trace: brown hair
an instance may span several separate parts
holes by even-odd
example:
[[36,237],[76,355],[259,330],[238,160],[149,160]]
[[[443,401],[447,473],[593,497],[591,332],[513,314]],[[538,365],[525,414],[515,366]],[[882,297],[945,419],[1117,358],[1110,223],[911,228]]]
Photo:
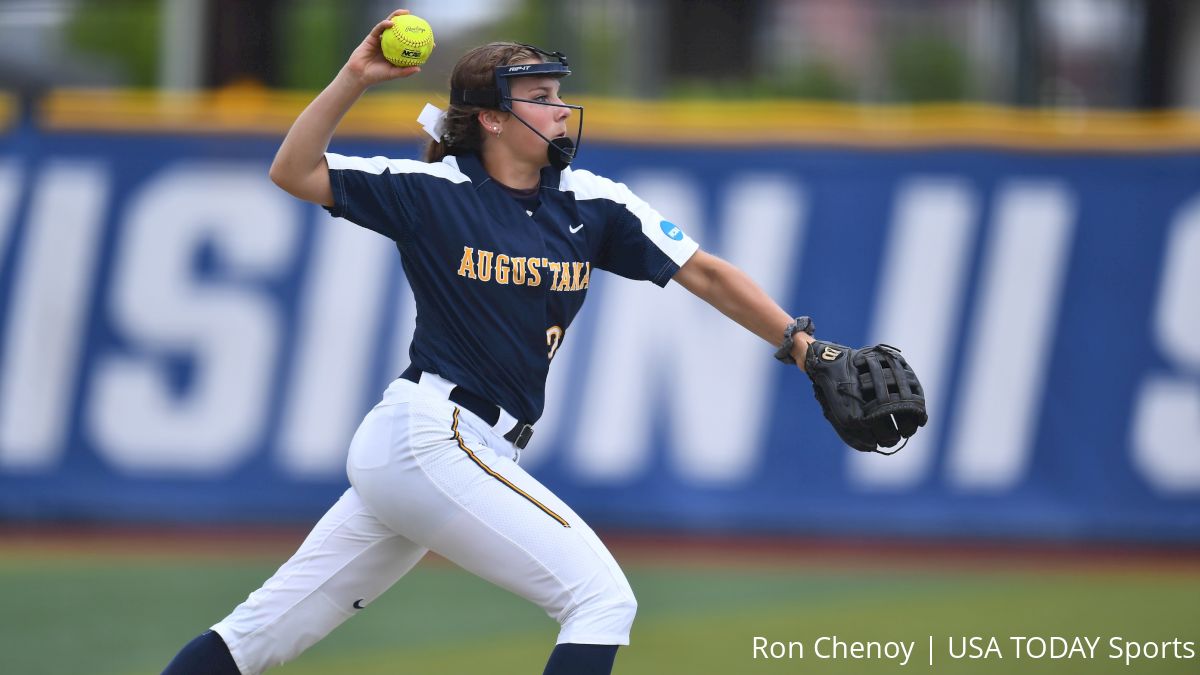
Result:
[[[495,88],[494,67],[508,65],[528,60],[541,61],[541,56],[527,47],[511,42],[494,42],[474,48],[459,59],[452,72],[450,79],[450,88],[464,90]],[[430,141],[423,154],[424,161],[432,163],[441,161],[446,155],[456,155],[477,152],[481,149],[483,137],[477,115],[484,107],[461,104],[450,106],[446,113],[441,141]]]

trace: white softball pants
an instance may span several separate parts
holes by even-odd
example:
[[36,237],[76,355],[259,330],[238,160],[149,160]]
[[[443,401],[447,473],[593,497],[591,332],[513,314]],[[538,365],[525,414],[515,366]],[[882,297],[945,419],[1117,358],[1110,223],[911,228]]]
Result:
[[359,427],[348,450],[347,471],[352,486],[319,521],[297,551],[265,584],[212,629],[223,638],[243,675],[255,675],[294,658],[381,595],[432,550],[474,574],[537,604],[561,625],[557,643],[627,645],[636,605],[632,590],[613,557],[590,528],[569,507],[515,463],[516,448],[477,416],[446,399],[447,381],[426,374],[420,385],[400,378],[393,382]]

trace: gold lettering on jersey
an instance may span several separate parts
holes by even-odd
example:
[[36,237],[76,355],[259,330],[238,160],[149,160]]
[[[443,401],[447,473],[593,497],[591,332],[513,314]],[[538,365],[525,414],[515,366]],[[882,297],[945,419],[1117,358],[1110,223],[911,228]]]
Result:
[[512,269],[512,283],[515,285],[524,285],[526,276],[526,257],[511,257]]
[[586,264],[583,262],[571,262],[571,285],[569,290],[574,291],[580,290],[583,288],[582,283],[582,272]]
[[464,251],[458,272],[458,276],[465,276],[471,279],[475,279],[476,275],[474,265],[474,248],[464,246]]
[[562,292],[587,290],[590,279],[590,262],[564,261],[552,261],[544,257],[534,258],[495,253],[491,251],[464,246],[457,274],[462,277],[505,285],[541,286],[543,281],[543,271],[550,272],[546,276],[550,290]]
[[527,285],[532,286],[539,286],[541,283],[541,276],[538,270],[539,265],[546,259],[530,258],[527,261],[527,267],[529,274],[529,279]]
[[505,285],[509,284],[509,271],[510,257],[504,254],[499,254],[495,257],[496,261],[495,279],[498,284]]
[[477,274],[479,280],[485,282],[490,281],[492,276],[493,252],[479,249],[478,254]]
[[571,267],[570,263],[563,262],[561,266],[561,272],[560,281],[552,289],[556,291],[566,291],[575,290],[571,288]]

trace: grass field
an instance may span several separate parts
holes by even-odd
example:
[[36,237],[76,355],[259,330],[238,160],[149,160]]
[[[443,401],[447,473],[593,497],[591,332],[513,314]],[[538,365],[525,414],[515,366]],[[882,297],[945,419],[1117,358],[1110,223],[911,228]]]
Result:
[[[619,652],[617,674],[866,673],[923,671],[943,673],[1200,673],[1200,659],[1142,659],[1129,666],[1110,658],[1109,637],[1158,641],[1176,638],[1200,643],[1200,566],[1193,552],[1186,559],[1027,554],[952,556],[943,549],[929,552],[863,547],[824,554],[800,544],[771,551],[741,551],[735,541],[701,548],[614,544],[640,602],[631,646]],[[0,673],[7,675],[128,675],[158,672],[179,646],[218,619],[268,576],[296,542],[282,541],[183,547],[170,538],[125,547],[113,542],[101,549],[0,540]],[[424,562],[390,592],[293,663],[275,671],[284,675],[353,674],[538,674],[558,628],[537,609],[435,558]],[[1102,636],[1094,659],[1018,659],[1010,636]],[[907,666],[889,658],[821,659],[813,650],[817,638],[837,635],[842,641],[916,641]],[[998,637],[1003,658],[954,660],[947,655],[950,637]],[[804,659],[753,659],[753,636],[805,644]],[[929,636],[934,636],[934,666],[929,665]]]

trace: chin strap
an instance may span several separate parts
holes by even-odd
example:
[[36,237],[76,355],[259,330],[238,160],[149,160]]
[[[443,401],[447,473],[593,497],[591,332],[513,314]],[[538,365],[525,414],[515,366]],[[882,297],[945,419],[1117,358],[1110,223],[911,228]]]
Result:
[[551,166],[556,169],[561,171],[569,166],[575,155],[575,144],[568,138],[562,137],[551,140],[547,149],[548,160]]

